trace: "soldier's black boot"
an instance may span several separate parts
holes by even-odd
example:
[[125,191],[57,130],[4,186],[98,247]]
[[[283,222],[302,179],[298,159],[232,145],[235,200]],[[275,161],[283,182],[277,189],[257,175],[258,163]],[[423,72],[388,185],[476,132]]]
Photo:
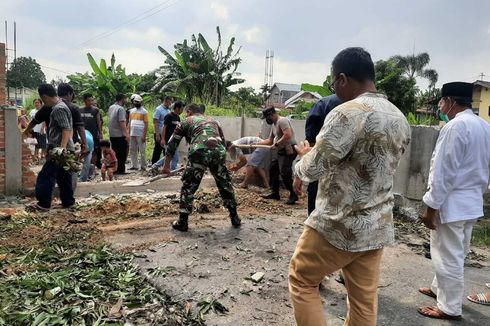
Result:
[[280,200],[280,196],[278,192],[273,192],[267,195],[261,197],[263,198],[266,199],[269,199]]
[[229,208],[230,215],[230,219],[233,226],[233,227],[237,228],[241,226],[241,220],[238,216],[236,208]]
[[180,213],[179,220],[173,222],[172,224],[172,228],[179,231],[184,232],[188,231],[188,218],[189,214],[185,213]]
[[296,201],[298,200],[298,196],[293,192],[291,192],[291,193],[288,200],[286,202],[287,205],[295,205]]

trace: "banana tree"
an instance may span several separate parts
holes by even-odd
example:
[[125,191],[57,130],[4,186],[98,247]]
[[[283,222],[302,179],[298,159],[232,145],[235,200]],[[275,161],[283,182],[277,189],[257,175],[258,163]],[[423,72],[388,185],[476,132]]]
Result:
[[241,60],[238,56],[239,50],[233,53],[233,49],[235,38],[231,39],[227,50],[224,55],[221,49],[221,35],[219,27],[217,27],[218,41],[218,46],[214,51],[201,33],[198,36],[192,35],[190,45],[186,40],[174,46],[174,56],[160,46],[158,47],[165,57],[165,65],[161,68],[158,79],[153,90],[157,90],[168,93],[181,94],[187,101],[191,101],[196,98],[202,102],[220,106],[223,95],[228,87],[236,84],[243,83],[243,79],[235,78],[237,68]]

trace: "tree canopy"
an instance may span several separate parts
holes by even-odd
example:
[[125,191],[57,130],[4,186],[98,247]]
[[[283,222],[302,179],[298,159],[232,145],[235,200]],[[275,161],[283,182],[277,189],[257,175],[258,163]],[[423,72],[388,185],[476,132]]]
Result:
[[99,107],[105,111],[115,100],[115,98],[118,93],[129,95],[138,91],[139,84],[141,79],[139,75],[129,77],[126,73],[125,69],[120,64],[116,65],[116,60],[114,54],[111,56],[110,65],[107,65],[106,59],[101,59],[98,64],[89,52],[87,56],[93,71],[91,74],[87,73],[82,74],[78,73],[67,76],[69,82],[74,89],[77,95],[82,95],[85,93],[90,93],[97,97]]
[[391,58],[394,63],[400,68],[401,68],[408,78],[413,79],[416,77],[424,78],[429,81],[429,88],[433,88],[437,82],[438,78],[438,73],[433,69],[429,69],[425,67],[430,63],[430,58],[429,54],[424,52],[424,53],[403,56],[399,55],[394,56]]
[[222,47],[221,33],[219,27],[217,27],[218,44],[214,51],[210,46],[202,34],[192,35],[190,44],[187,40],[175,45],[174,56],[160,46],[158,48],[165,56],[165,65],[159,69],[159,76],[153,89],[162,92],[170,92],[187,100],[192,101],[196,99],[204,103],[220,106],[227,89],[231,86],[243,83],[243,79],[237,77],[236,71],[241,61],[239,54],[240,48],[234,52],[235,37],[231,37],[226,52],[223,51]]
[[19,57],[14,60],[12,64],[11,64],[7,73],[7,86],[12,87],[25,87],[35,89],[41,84],[46,82],[46,77],[42,70],[40,65],[36,61],[36,60],[30,57]]
[[415,78],[410,78],[405,75],[403,69],[399,67],[393,59],[388,60],[380,60],[375,63],[376,85],[378,90],[386,94],[389,100],[399,108],[402,112],[406,113],[413,111],[416,100],[416,96],[417,90]]

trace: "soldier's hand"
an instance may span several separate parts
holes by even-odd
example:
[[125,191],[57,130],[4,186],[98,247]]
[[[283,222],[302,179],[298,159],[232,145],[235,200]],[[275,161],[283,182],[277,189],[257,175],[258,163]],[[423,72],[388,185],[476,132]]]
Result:
[[293,189],[295,193],[299,196],[301,196],[303,195],[302,191],[302,187],[303,183],[301,179],[299,177],[295,177],[293,183]]

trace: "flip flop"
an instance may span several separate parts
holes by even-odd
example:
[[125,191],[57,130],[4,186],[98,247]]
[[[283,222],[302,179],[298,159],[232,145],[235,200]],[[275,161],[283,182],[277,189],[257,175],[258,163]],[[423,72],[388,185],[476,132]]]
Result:
[[[490,301],[486,298],[486,294],[484,293],[478,293],[473,295],[467,296],[467,298],[468,300],[474,303],[485,305],[490,305]],[[476,299],[475,299],[471,297],[476,296]]]
[[488,288],[490,288],[490,283],[486,283],[485,286]]
[[429,288],[419,288],[419,290],[418,291],[423,294],[433,298],[436,299],[437,299],[437,295]]
[[47,212],[51,209],[50,208],[46,208],[41,206],[37,203],[33,203],[26,205],[26,211],[31,212]]
[[439,308],[435,307],[430,307],[426,306],[424,307],[420,307],[417,309],[418,313],[419,313],[425,317],[436,319],[449,320],[462,320],[462,316],[460,315],[457,316],[449,315],[441,311]]

